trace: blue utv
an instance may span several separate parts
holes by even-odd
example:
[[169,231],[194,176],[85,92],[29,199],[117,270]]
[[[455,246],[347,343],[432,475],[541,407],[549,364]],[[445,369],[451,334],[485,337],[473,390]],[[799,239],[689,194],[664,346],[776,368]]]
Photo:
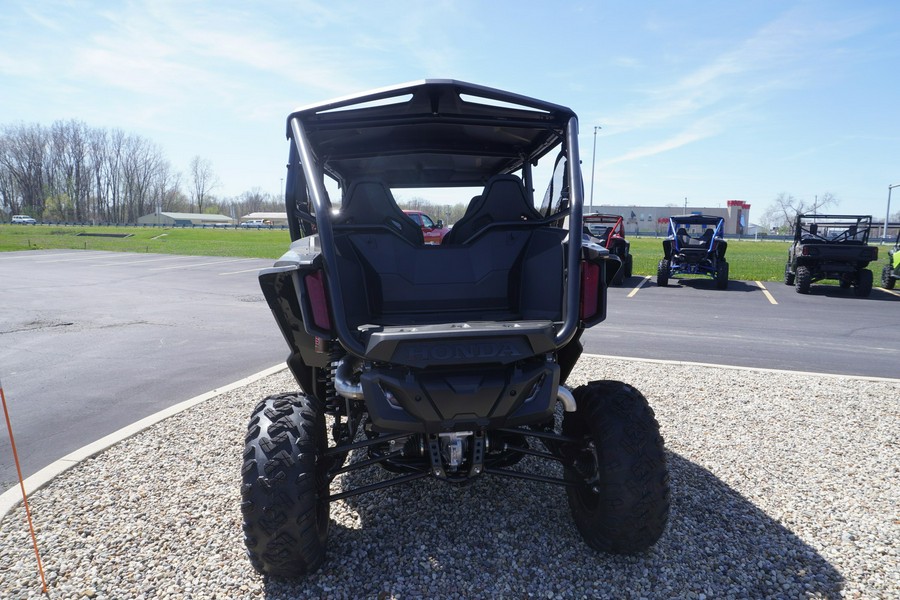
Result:
[[715,216],[701,215],[670,216],[668,236],[663,242],[664,258],[658,262],[657,281],[658,286],[665,287],[671,277],[681,274],[691,274],[706,275],[713,278],[717,289],[726,289],[728,285],[729,266],[725,258],[727,243],[724,239],[724,218]]

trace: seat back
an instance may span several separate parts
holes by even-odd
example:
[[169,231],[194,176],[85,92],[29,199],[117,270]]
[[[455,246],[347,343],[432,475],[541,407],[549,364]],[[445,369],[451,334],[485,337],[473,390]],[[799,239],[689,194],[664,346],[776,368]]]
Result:
[[457,244],[464,243],[480,231],[494,223],[517,222],[542,219],[541,215],[528,199],[521,179],[512,175],[494,175],[487,183],[482,194],[473,198],[463,217],[455,224],[444,238],[442,244]]
[[423,245],[424,241],[422,229],[400,209],[386,185],[381,180],[357,180],[352,183],[344,196],[339,214],[334,223],[341,228],[349,226],[382,226],[395,233],[415,245]]

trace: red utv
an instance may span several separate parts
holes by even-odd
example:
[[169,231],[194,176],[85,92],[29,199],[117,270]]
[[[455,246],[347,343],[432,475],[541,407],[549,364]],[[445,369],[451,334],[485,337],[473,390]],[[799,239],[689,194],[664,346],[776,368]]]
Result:
[[611,282],[617,285],[621,284],[624,279],[632,276],[633,257],[630,253],[630,243],[625,238],[624,220],[621,215],[595,213],[584,216],[583,221],[586,233],[597,239],[599,244],[608,249],[610,253],[619,257],[622,264]]

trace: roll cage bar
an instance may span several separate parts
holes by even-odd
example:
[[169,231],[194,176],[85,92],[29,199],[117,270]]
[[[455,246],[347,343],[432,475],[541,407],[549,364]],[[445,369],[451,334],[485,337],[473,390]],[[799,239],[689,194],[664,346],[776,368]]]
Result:
[[[799,214],[796,218],[794,232],[794,240],[799,241],[803,239],[815,239],[828,242],[838,243],[862,236],[861,243],[867,243],[871,227],[872,217],[867,215],[835,215]],[[844,230],[835,237],[829,237],[819,234],[819,226],[823,226],[831,230],[840,229]]]

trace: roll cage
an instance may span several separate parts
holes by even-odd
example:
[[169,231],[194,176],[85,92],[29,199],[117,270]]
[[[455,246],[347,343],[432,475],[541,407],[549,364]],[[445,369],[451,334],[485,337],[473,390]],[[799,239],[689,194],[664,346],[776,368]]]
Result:
[[[714,251],[715,239],[723,237],[724,221],[722,217],[703,215],[689,215],[685,216],[671,216],[669,220],[668,236],[673,240],[675,253],[680,252],[690,247],[703,247],[709,252]],[[692,226],[707,226],[706,230],[713,226],[711,235],[707,234],[697,237],[693,237],[688,234],[688,229]]]
[[584,226],[588,231],[589,234],[601,240],[602,245],[607,248],[611,248],[611,243],[614,238],[620,238],[624,239],[624,220],[621,215],[607,214],[590,214],[584,216]]
[[[556,164],[561,173],[555,176],[539,209],[544,223],[566,228],[574,222],[580,231],[582,220],[583,192],[577,141],[578,125],[575,113],[565,107],[498,90],[454,80],[423,80],[300,108],[288,117],[287,130],[290,148],[285,200],[291,237],[294,242],[314,232],[318,234],[316,249],[327,266],[338,264],[334,233],[334,209],[325,186],[326,176],[345,189],[355,182],[377,178],[390,188],[468,187],[484,185],[493,176],[519,172],[527,194],[534,200],[533,166],[543,157],[558,149]],[[569,243],[566,252],[565,315],[553,338],[559,348],[575,335],[579,319],[579,262],[583,251],[580,243]],[[339,268],[325,268],[326,284],[335,331],[341,344],[354,355],[365,356],[368,349],[351,333],[340,293]]]
[[867,215],[834,215],[800,214],[796,216],[794,231],[794,241],[805,243],[846,243],[867,244],[871,227],[872,217]]

